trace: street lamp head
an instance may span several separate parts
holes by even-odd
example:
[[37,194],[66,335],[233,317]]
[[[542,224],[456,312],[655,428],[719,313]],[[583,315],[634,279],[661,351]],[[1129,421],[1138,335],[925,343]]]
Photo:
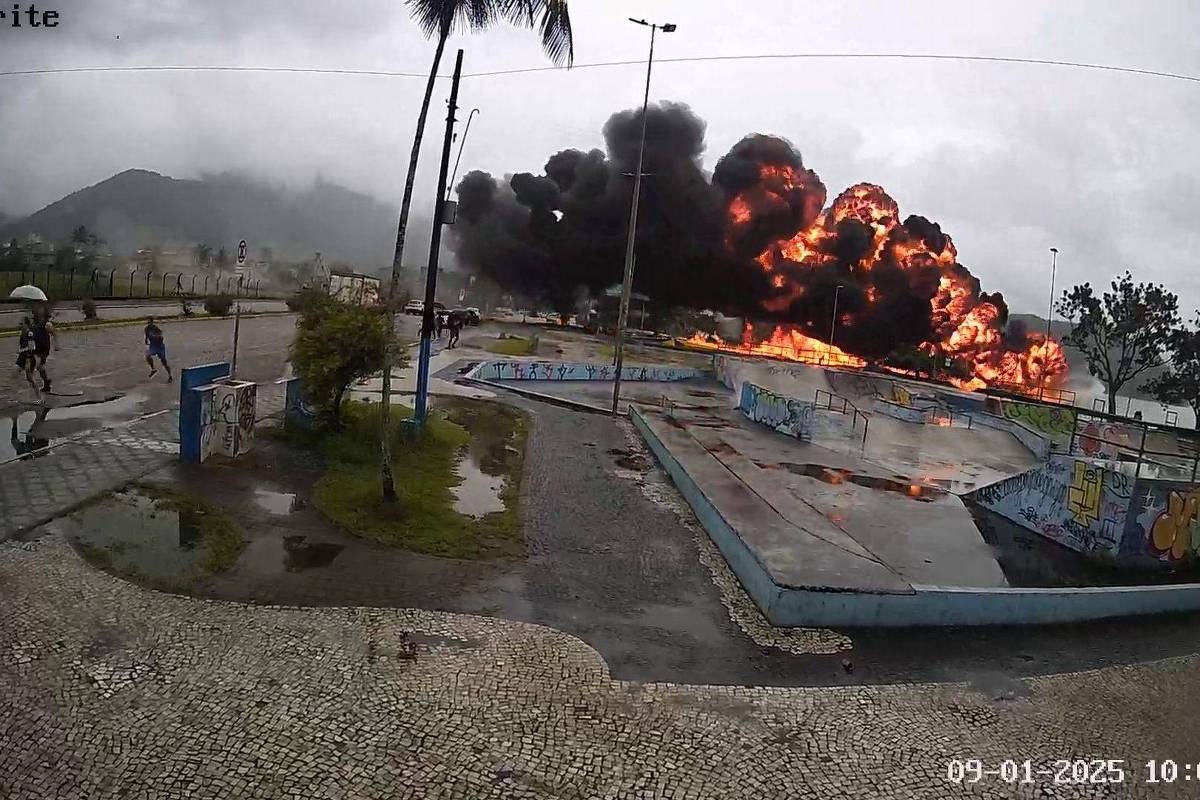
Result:
[[645,26],[649,26],[651,24],[647,20],[643,19],[638,19],[630,17],[629,21],[633,22],[633,23]]
[[1050,252],[1058,254],[1057,253],[1059,252],[1057,248],[1055,247],[1051,247],[1050,250]]
[[677,25],[672,23],[666,23],[661,26],[661,30],[665,33],[669,33],[677,31]]

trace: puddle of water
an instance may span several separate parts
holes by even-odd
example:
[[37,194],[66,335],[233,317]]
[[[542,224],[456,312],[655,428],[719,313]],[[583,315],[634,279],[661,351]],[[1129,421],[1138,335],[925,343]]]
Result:
[[329,566],[340,552],[344,549],[344,545],[322,542],[306,542],[306,537],[302,535],[284,536],[282,542],[284,554],[283,567],[286,572],[299,572],[315,568],[324,568]]
[[921,502],[930,502],[935,498],[946,494],[946,490],[916,483],[904,482],[886,478],[859,474],[849,470],[832,468],[816,464],[799,464],[784,462],[779,465],[796,474],[807,476],[832,485],[851,483],[873,489],[901,494]]
[[0,418],[0,433],[8,433],[0,441],[0,463],[21,457],[32,457],[63,438],[87,431],[109,426],[136,416],[145,398],[137,393],[100,401],[77,401],[70,405],[55,405],[59,398],[49,397],[46,404],[24,412]]
[[329,567],[344,548],[344,545],[327,542],[310,542],[305,535],[289,535],[285,536],[267,535],[253,539],[240,557],[231,576],[233,580],[252,583],[284,573],[297,573],[309,570]]
[[456,471],[463,481],[452,489],[456,497],[454,508],[458,513],[477,518],[504,510],[505,506],[501,494],[504,484],[504,477],[489,475],[481,470],[477,458],[472,450],[468,449],[458,463]]
[[209,553],[202,545],[201,529],[196,515],[158,509],[153,500],[135,492],[122,492],[69,518],[75,529],[68,536],[87,559],[98,566],[118,573],[147,579],[154,583],[175,586],[187,583],[201,573]]
[[296,494],[269,490],[264,488],[256,488],[254,492],[254,501],[258,506],[272,515],[285,516],[291,514],[295,506]]

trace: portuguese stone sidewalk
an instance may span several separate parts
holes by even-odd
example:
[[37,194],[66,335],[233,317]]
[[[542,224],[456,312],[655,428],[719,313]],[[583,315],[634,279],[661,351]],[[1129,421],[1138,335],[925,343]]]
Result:
[[[179,447],[177,410],[169,409],[130,423],[85,434],[57,444],[34,456],[0,465],[0,541],[23,533],[104,493],[120,487],[178,459]],[[261,420],[281,412],[283,405],[283,389],[274,383],[259,386],[257,418]]]
[[[1140,771],[1147,758],[1195,758],[1200,671],[1194,658],[1024,680],[989,692],[956,684],[818,688],[644,684],[613,680],[602,658],[577,638],[542,626],[474,616],[406,609],[264,607],[178,597],[145,590],[88,567],[51,527],[38,541],[0,543],[0,583],[5,609],[0,618],[0,796],[10,800],[105,798],[730,798],[1194,797],[1194,784],[1148,785]],[[1129,775],[1123,785],[1008,786],[993,778],[971,787],[946,781],[947,762],[972,757],[994,765],[1007,757],[1050,768],[1056,759],[1125,759]]]

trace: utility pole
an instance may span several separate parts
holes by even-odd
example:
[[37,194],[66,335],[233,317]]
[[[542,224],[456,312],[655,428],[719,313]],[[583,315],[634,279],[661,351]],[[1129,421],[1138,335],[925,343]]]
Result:
[[828,343],[832,347],[834,346],[834,342],[836,327],[837,315],[838,297],[843,285],[838,284],[835,289],[835,293],[833,301],[833,308],[831,322],[831,329]]
[[429,256],[419,352],[417,383],[414,411],[414,420],[419,425],[426,420],[432,333],[434,329],[434,308],[442,227],[445,217],[448,174],[463,57],[463,49],[458,49],[448,108],[444,141],[439,174]]
[[661,29],[665,34],[677,30],[677,25],[670,23],[660,25],[637,19],[629,18],[632,23],[651,28],[651,35],[642,116],[642,122],[637,164],[634,179],[624,272],[615,345],[615,375],[612,408],[612,415],[617,415],[619,406],[623,353],[624,331],[627,321],[633,279],[637,218],[644,159],[648,112],[648,102],[656,32]]
[[469,134],[471,123],[475,114],[479,113],[479,108],[473,108],[469,114],[459,146],[458,152],[450,179],[447,185],[445,199],[449,200],[449,196],[453,189],[466,141]]

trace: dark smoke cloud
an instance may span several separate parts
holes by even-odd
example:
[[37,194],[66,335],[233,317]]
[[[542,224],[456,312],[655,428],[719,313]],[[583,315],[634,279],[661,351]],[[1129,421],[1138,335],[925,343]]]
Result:
[[[663,304],[715,309],[736,315],[785,321],[812,337],[828,340],[836,293],[838,314],[837,345],[868,358],[881,358],[898,347],[946,339],[975,305],[992,301],[1002,324],[1008,312],[1002,298],[981,293],[979,282],[956,260],[952,243],[936,223],[915,214],[900,222],[898,205],[878,186],[860,183],[843,191],[826,210],[827,188],[786,139],[760,134],[747,135],[717,162],[710,182],[702,171],[705,125],[685,104],[665,103],[649,108],[642,194],[639,207],[635,288]],[[542,175],[519,173],[502,182],[480,171],[467,174],[458,187],[462,212],[450,239],[460,262],[487,275],[507,289],[544,299],[563,312],[572,309],[582,291],[594,294],[622,279],[628,213],[642,120],[640,111],[621,111],[604,124],[606,151],[563,150],[548,158]],[[804,247],[788,249],[795,236]]]

